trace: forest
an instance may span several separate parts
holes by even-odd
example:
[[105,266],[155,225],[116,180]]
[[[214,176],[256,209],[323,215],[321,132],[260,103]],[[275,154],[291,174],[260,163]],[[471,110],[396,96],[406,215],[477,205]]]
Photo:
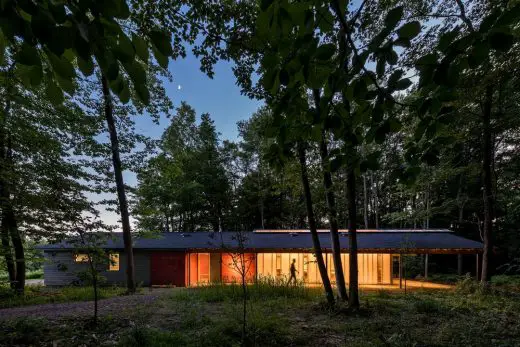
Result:
[[[421,229],[444,228],[483,243],[479,277],[485,286],[494,275],[520,275],[520,69],[520,2],[513,0],[380,1],[376,0],[146,1],[139,0],[25,1],[6,0],[0,6],[0,265],[6,287],[17,295],[25,295],[27,273],[41,268],[42,260],[35,244],[56,242],[76,234],[84,242],[86,235],[120,230],[124,237],[127,292],[136,292],[132,238],[164,232],[252,231],[256,229],[329,229],[336,268],[340,268],[338,230],[348,228],[351,253],[349,287],[337,269],[338,300],[348,302],[349,309],[359,310],[356,250],[357,230],[395,228]],[[172,100],[165,84],[174,78],[170,67],[191,52],[199,59],[201,74],[192,78],[213,78],[218,61],[231,61],[236,82],[244,96],[263,102],[259,109],[237,124],[238,140],[223,139],[210,113],[203,113],[182,100]],[[144,116],[166,129],[160,138],[148,137],[135,125]],[[120,216],[117,224],[108,223],[102,216],[105,209]],[[335,295],[322,274],[327,300],[333,304]],[[321,249],[313,238],[315,254],[321,259]],[[129,174],[137,177],[136,185],[128,184]]]

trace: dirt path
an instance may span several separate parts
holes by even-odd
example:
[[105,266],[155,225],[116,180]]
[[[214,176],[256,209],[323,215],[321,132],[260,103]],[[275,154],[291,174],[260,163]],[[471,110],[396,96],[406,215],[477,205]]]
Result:
[[[86,301],[84,302],[75,302],[46,304],[0,309],[0,321],[10,319],[30,317],[38,317],[50,319],[56,319],[71,316],[76,317],[92,315],[94,303],[93,301]],[[130,296],[121,296],[100,300],[98,304],[100,316],[111,314],[115,316],[120,315],[129,309],[133,310],[139,306],[145,307],[155,301],[158,297],[168,292],[165,291],[155,291],[151,292],[147,292]]]

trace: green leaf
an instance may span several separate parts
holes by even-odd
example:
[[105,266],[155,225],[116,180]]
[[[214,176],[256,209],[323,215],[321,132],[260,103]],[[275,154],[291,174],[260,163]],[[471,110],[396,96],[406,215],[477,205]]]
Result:
[[363,99],[368,91],[367,88],[365,81],[363,79],[359,79],[353,83],[355,82],[353,94],[354,92],[354,97],[358,99]]
[[91,76],[94,71],[94,65],[91,59],[87,60],[85,60],[82,58],[78,56],[77,59],[77,63],[80,70],[83,74],[85,76]]
[[74,93],[75,89],[75,87],[73,81],[70,79],[65,78],[59,75],[55,75],[56,79],[60,86],[62,90],[66,92],[71,95]]
[[393,43],[394,47],[395,46],[405,47],[406,48],[411,46],[411,43],[409,39],[405,38],[397,38]]
[[140,63],[134,60],[130,63],[124,63],[123,65],[125,69],[135,85],[146,84],[146,72],[143,67]]
[[468,57],[468,63],[471,69],[472,68],[476,68],[484,62],[489,56],[490,51],[489,46],[486,41],[477,44],[473,47]]
[[513,36],[513,35],[501,32],[494,32],[489,35],[489,41],[488,41],[491,47],[496,50],[504,52],[509,50],[512,46],[515,40]]
[[446,52],[446,51],[449,46],[458,35],[459,35],[460,31],[457,27],[455,30],[449,31],[441,35],[437,48],[439,50],[442,52]]
[[117,35],[117,43],[113,49],[114,55],[121,61],[129,61],[133,60],[135,56],[135,52],[134,47],[131,40],[122,32]]
[[385,18],[384,22],[386,30],[393,30],[397,25],[401,19],[403,15],[404,11],[402,6],[401,6],[391,9]]
[[103,6],[102,10],[104,17],[113,17],[121,19],[125,19],[129,17],[130,13],[126,0],[104,0],[100,2]]
[[396,52],[392,49],[386,54],[387,61],[390,65],[394,65],[397,64],[398,60],[398,56]]
[[390,118],[388,121],[390,128],[390,132],[395,133],[401,130],[403,125],[402,124],[398,119],[394,118]]
[[287,86],[289,83],[290,79],[289,74],[286,69],[281,69],[279,73],[279,80],[281,85]]
[[62,103],[64,99],[62,90],[58,87],[58,86],[52,79],[48,78],[47,80],[46,87],[46,94],[49,99],[53,104],[58,105],[62,104]]
[[386,62],[384,58],[385,57],[379,57],[378,61],[377,59],[376,70],[377,76],[380,78],[384,75],[385,71],[385,66]]
[[167,69],[168,67],[168,57],[164,55],[153,45],[152,47],[152,51],[157,62],[163,69]]
[[119,75],[114,79],[110,80],[109,78],[109,85],[111,90],[117,95],[119,95],[124,88],[124,87],[126,83],[124,79]]
[[261,0],[260,4],[260,8],[262,11],[266,11],[270,6],[273,2],[273,0]]
[[501,10],[497,8],[496,7],[493,11],[483,18],[481,23],[479,27],[479,32],[484,33],[488,31],[493,25],[497,20],[500,14],[501,14]]
[[263,75],[261,81],[263,88],[267,91],[271,90],[272,89],[278,72],[277,69],[270,69],[264,74]]
[[390,125],[388,122],[384,122],[381,126],[378,127],[375,133],[375,141],[377,144],[381,144],[384,143],[387,134],[390,130]]
[[50,1],[49,3],[48,1],[48,6],[54,20],[57,24],[61,24],[65,22],[66,18],[66,13],[64,4],[58,2]]
[[499,28],[504,26],[508,26],[517,23],[520,19],[520,3],[513,7],[508,9],[503,13],[501,15],[497,20],[494,25],[494,28]]
[[41,66],[41,63],[38,51],[35,47],[24,42],[20,51],[16,54],[15,58],[16,62],[29,66],[34,66],[36,65]]
[[400,80],[396,83],[395,90],[404,90],[411,86],[412,84],[411,80],[407,78],[405,78]]
[[316,51],[315,55],[316,59],[321,60],[329,60],[334,54],[336,50],[336,46],[331,43],[327,43],[329,44],[324,44],[319,46]]
[[42,66],[28,66],[20,64],[17,65],[16,74],[18,74],[23,84],[28,88],[35,87],[41,83],[43,76]]
[[149,52],[148,45],[144,39],[134,33],[132,33],[132,43],[134,47],[136,53],[140,59],[147,63],[149,58]]
[[134,88],[139,99],[143,104],[148,105],[150,100],[150,94],[146,85],[147,84],[140,84],[138,85],[134,84]]
[[422,155],[421,160],[431,166],[433,166],[438,165],[440,161],[439,158],[439,154],[438,150],[434,149],[435,148],[430,148]]
[[380,158],[381,152],[377,151],[379,152],[374,152],[369,154],[364,161],[364,165],[362,161],[362,164],[366,169],[371,170],[378,170],[380,166]]
[[418,69],[420,69],[424,67],[424,66],[435,65],[437,64],[437,61],[438,57],[436,53],[430,53],[426,55],[425,55],[420,58],[416,60],[415,64]]
[[408,23],[407,23],[400,27],[397,32],[399,38],[406,39],[412,39],[417,36],[420,32],[421,30],[421,26],[419,22],[417,21],[413,21]]
[[46,54],[50,63],[52,66],[54,72],[58,75],[66,79],[72,79],[75,75],[75,71],[74,67],[71,62],[66,59],[63,55],[60,58],[53,53],[46,49]]
[[387,84],[390,89],[395,89],[396,84],[403,75],[404,73],[404,71],[400,69],[395,71],[394,71],[390,77],[388,78],[388,82]]
[[123,80],[122,79],[122,84],[121,82],[122,87],[118,93],[116,93],[121,102],[124,104],[128,103],[130,99],[130,90],[127,82]]
[[173,51],[171,43],[171,36],[170,34],[163,31],[156,30],[152,30],[149,35],[150,38],[155,47],[159,50],[160,53],[167,57],[171,56],[173,53]]

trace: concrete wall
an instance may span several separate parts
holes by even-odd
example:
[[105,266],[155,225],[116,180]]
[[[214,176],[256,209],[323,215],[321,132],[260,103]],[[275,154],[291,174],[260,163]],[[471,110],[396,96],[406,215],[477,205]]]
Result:
[[[44,276],[44,284],[47,286],[64,286],[73,284],[78,278],[78,273],[83,272],[88,269],[88,264],[84,263],[74,263],[74,252],[60,250],[58,251],[45,251]],[[148,286],[150,283],[150,257],[149,252],[144,252],[134,251],[134,261],[136,278],[137,284]],[[124,286],[126,282],[126,257],[123,252],[119,252],[120,260],[120,264],[119,271],[106,271],[102,272],[102,276],[106,278],[106,284],[115,284]]]

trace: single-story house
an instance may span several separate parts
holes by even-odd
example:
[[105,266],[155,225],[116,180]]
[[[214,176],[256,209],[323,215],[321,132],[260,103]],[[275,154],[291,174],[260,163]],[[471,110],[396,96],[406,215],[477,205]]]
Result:
[[[134,237],[134,263],[137,282],[145,286],[154,285],[190,286],[202,283],[240,281],[240,273],[247,273],[248,282],[263,277],[288,278],[291,264],[294,259],[298,278],[306,283],[317,284],[321,281],[314,254],[311,233],[307,230],[258,230],[251,232],[179,232],[161,233],[151,237]],[[477,258],[482,251],[482,243],[461,237],[447,229],[397,229],[387,230],[358,230],[358,267],[360,284],[391,284],[402,277],[402,256],[406,255],[427,254],[474,254]],[[87,256],[80,247],[67,242],[40,246],[45,255],[44,276],[45,285],[52,286],[68,285],[77,281],[78,273],[86,269]],[[122,233],[114,233],[101,246],[111,257],[103,274],[109,284],[124,284],[126,263]],[[329,276],[334,282],[335,274],[331,253],[331,242],[328,230],[319,230],[319,236]],[[348,281],[349,263],[349,243],[347,230],[340,230],[343,270]]]

